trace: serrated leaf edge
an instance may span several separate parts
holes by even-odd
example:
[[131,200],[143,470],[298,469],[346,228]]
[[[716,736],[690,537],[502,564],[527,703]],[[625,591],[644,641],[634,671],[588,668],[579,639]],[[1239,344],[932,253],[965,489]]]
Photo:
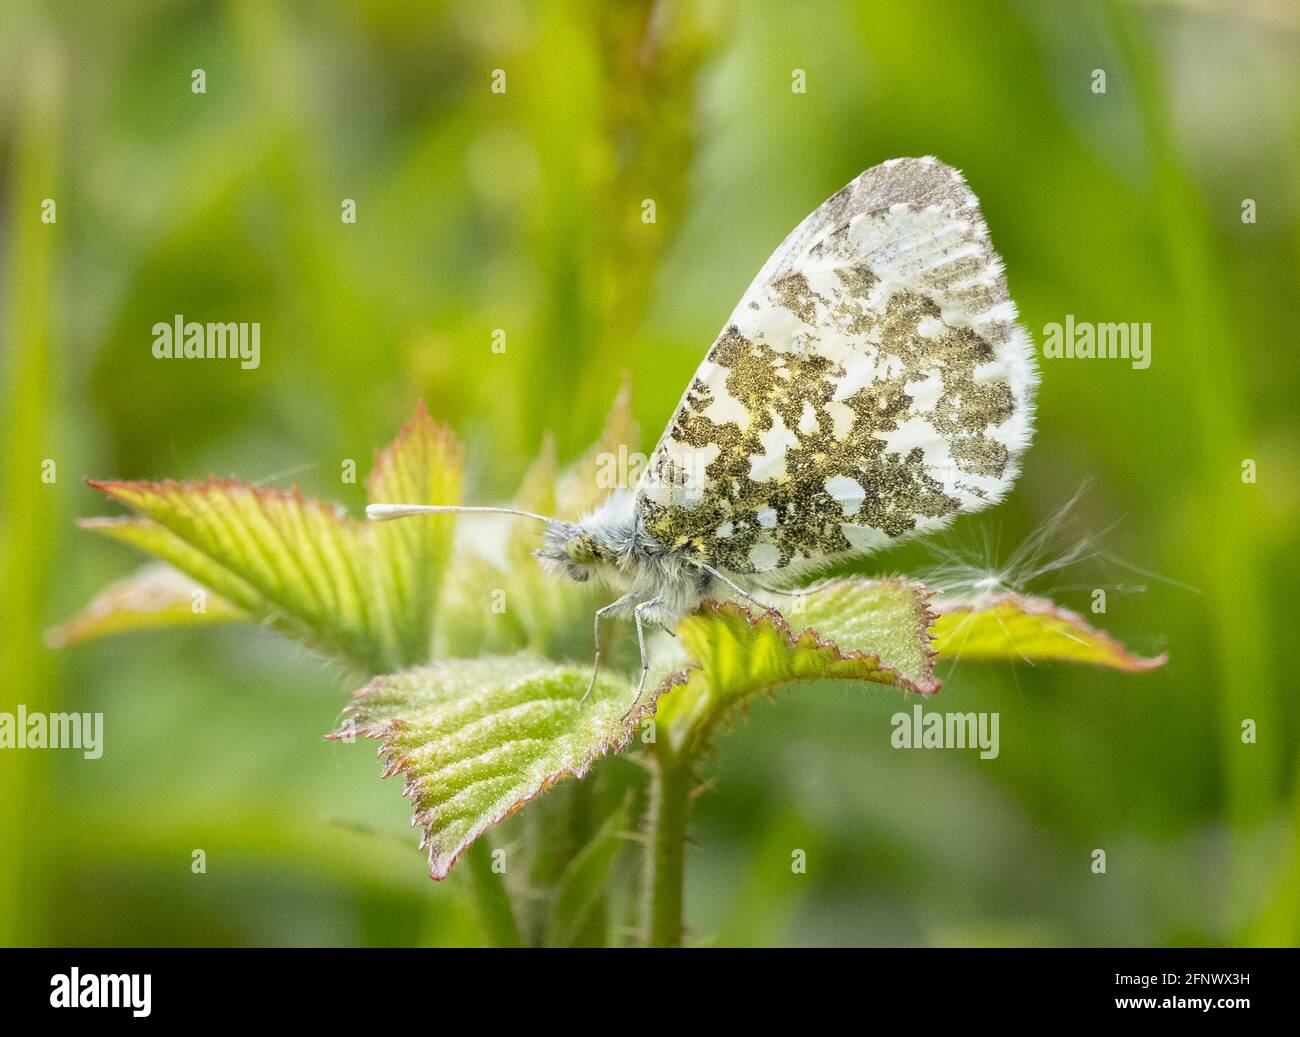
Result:
[[[421,824],[417,798],[419,790],[416,778],[404,777],[403,794],[415,808],[410,823],[411,827],[422,827],[419,848],[428,854],[430,877],[437,882],[445,878],[461,855],[483,834],[505,820],[559,782],[569,778],[582,779],[600,757],[622,751],[630,744],[640,723],[654,714],[662,691],[656,690],[651,696],[636,703],[624,719],[621,734],[596,744],[577,766],[564,768],[543,780],[538,787],[518,799],[503,811],[496,812],[474,826],[469,836],[449,852],[438,854],[429,826]],[[391,717],[351,729],[340,728],[323,736],[327,740],[334,741],[359,734],[382,742],[375,755],[383,762],[381,777],[388,778],[402,773],[410,756],[390,750],[390,737],[407,724],[399,717]],[[344,718],[355,715],[362,709],[360,700],[398,674],[377,676],[353,693],[353,701],[341,711]],[[507,687],[512,688],[525,681],[534,679],[538,674],[526,674],[515,679]],[[548,666],[545,660],[538,660],[539,670]]]
[[[1005,593],[966,599],[949,599],[937,603],[938,615],[953,615],[959,613],[976,614],[1004,603],[1011,603],[1026,615],[1047,616],[1081,627],[1123,662],[1100,664],[1092,660],[1064,657],[1052,660],[1076,665],[1093,666],[1103,665],[1121,672],[1142,673],[1159,668],[1168,661],[1168,653],[1164,652],[1154,657],[1142,657],[1131,651],[1126,644],[1106,631],[1094,626],[1082,615],[1045,599],[1012,593]],[[943,656],[941,649],[937,654]]]
[[[933,647],[934,635],[930,630],[940,615],[929,606],[935,592],[914,581],[901,578],[879,581],[894,584],[912,593],[916,606],[916,617],[923,643],[922,649],[926,662],[922,680],[918,682],[898,668],[883,662],[879,654],[859,649],[843,651],[835,641],[821,635],[810,625],[797,634],[780,609],[757,613],[734,601],[718,601],[708,598],[700,607],[700,611],[708,610],[718,615],[735,615],[744,618],[753,627],[766,623],[787,637],[792,648],[830,649],[835,653],[830,662],[862,661],[871,663],[880,670],[893,675],[897,679],[896,687],[927,697],[938,692],[943,685],[933,674],[933,661],[939,654]],[[688,680],[692,672],[702,669],[698,663],[693,663],[669,674],[658,687],[655,698]],[[819,678],[795,678],[774,683],[772,687],[786,684],[805,683]],[[828,589],[843,581],[832,581],[818,586],[818,590]]]

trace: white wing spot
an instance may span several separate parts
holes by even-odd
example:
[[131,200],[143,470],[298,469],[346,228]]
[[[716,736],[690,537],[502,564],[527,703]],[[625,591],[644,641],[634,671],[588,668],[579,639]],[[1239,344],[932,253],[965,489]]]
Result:
[[869,554],[887,547],[892,543],[891,538],[880,531],[871,527],[858,525],[846,525],[840,528],[854,551],[865,554]]
[[816,412],[811,403],[804,400],[803,408],[798,425],[798,431],[805,435],[813,434],[818,428],[818,422]]
[[769,571],[775,568],[779,562],[780,554],[776,545],[764,542],[757,542],[751,548],[749,554],[750,563],[757,572]]
[[837,475],[826,480],[825,485],[826,492],[840,504],[844,515],[848,517],[856,513],[865,499],[865,491],[859,482],[846,476]]
[[923,338],[936,338],[948,333],[949,329],[943,320],[932,316],[926,316],[918,323],[917,332]]

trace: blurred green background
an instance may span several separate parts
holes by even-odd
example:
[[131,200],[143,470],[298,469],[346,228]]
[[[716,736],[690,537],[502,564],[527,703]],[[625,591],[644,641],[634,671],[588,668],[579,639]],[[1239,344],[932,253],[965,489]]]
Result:
[[[705,350],[757,268],[795,222],[862,169],[894,156],[934,154],[963,170],[980,198],[1027,328],[1076,318],[1152,323],[1153,362],[1045,360],[1037,436],[1018,488],[1003,507],[958,523],[950,543],[1016,545],[1087,481],[1061,544],[1105,531],[1106,557],[1031,585],[1086,613],[1092,587],[1114,587],[1101,623],[1142,653],[1170,652],[1167,667],[1144,677],[1062,667],[960,665],[930,709],[1000,711],[1001,756],[892,751],[888,736],[901,696],[878,688],[807,687],[757,704],[717,746],[686,861],[689,940],[727,944],[1296,944],[1300,938],[1300,712],[1282,660],[1297,597],[1297,278],[1300,244],[1300,12],[1284,0],[1080,3],[981,0],[833,3],[24,2],[0,5],[0,404],[3,408],[0,532],[0,709],[104,711],[106,753],[0,751],[0,944],[475,944],[482,941],[465,876],[431,884],[397,783],[380,781],[371,748],[323,742],[351,688],[338,669],[263,631],[242,628],[131,635],[54,654],[41,637],[140,559],[73,526],[74,517],[115,512],[81,478],[229,475],[303,487],[357,509],[362,487],[339,483],[341,460],[368,461],[421,399],[468,442],[472,501],[503,500],[548,430],[569,458],[593,439],[623,371],[631,371],[648,450]],[[262,322],[262,366],[153,360],[151,326],[173,316]],[[924,574],[935,558],[921,543],[865,563],[863,571]],[[791,849],[807,850],[808,874],[791,874]],[[1093,849],[1108,851],[1107,875],[1090,872]],[[207,874],[191,874],[192,849],[207,851]],[[44,198],[57,201],[57,224],[40,222]],[[356,225],[340,221],[342,199],[356,200]],[[1244,718],[1257,721],[1258,743],[1242,744]],[[1242,484],[1244,458],[1257,461],[1258,482]],[[43,459],[57,461],[57,483],[41,482]]]

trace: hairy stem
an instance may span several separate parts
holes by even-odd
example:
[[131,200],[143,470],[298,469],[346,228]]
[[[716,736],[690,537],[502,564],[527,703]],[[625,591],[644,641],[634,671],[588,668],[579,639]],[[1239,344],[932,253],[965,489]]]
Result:
[[643,944],[653,947],[679,947],[682,941],[683,919],[684,853],[691,806],[692,777],[687,756],[673,754],[664,740],[651,755],[650,766],[652,776],[649,802],[646,818],[647,849],[645,862]]
[[491,843],[485,836],[473,842],[465,854],[472,883],[474,899],[480,922],[490,945],[494,947],[521,947],[522,940],[503,875],[494,870]]

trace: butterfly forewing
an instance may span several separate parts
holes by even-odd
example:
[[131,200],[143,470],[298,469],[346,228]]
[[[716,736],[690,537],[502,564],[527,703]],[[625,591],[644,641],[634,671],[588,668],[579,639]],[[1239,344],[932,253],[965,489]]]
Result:
[[999,500],[1013,482],[1030,435],[1035,374],[1031,341],[1020,326],[975,196],[954,169],[928,158],[892,160],[863,173],[801,223],[760,271],[701,364],[647,466],[637,497],[648,530],[667,548],[686,551],[733,573],[794,574],[848,555],[871,552],[909,534],[942,528],[958,513],[976,511]]

